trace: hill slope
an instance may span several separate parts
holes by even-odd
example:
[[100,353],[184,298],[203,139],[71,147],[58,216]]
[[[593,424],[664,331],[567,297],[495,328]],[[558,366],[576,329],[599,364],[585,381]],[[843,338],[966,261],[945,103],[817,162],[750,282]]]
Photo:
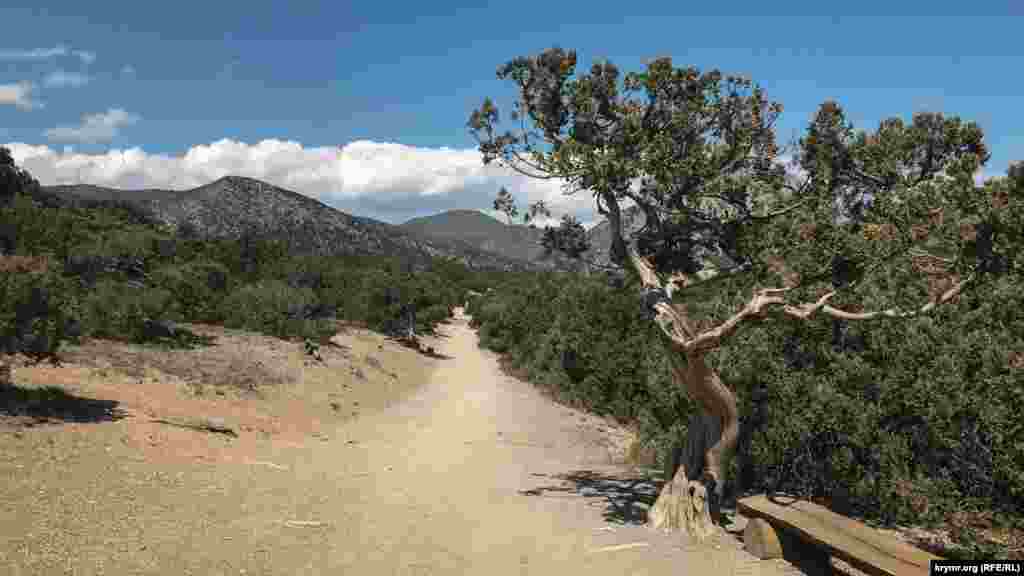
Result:
[[418,264],[426,263],[431,257],[451,257],[473,268],[513,270],[538,268],[530,263],[483,250],[454,238],[430,238],[415,235],[397,226],[344,213],[307,196],[251,178],[228,176],[201,187],[182,191],[150,189],[133,191],[86,185],[69,185],[44,187],[42,193],[72,203],[118,202],[128,204],[153,220],[176,229],[184,225],[192,226],[200,235],[224,238],[238,238],[245,232],[287,241],[296,252],[323,254],[353,254],[397,256]]
[[497,253],[509,258],[534,262],[543,259],[543,249],[540,244],[542,230],[519,225],[507,225],[494,218],[476,210],[451,210],[439,214],[412,219],[400,225],[401,228],[423,238],[456,240],[470,244],[479,249]]
[[[509,258],[525,260],[548,269],[571,270],[583,269],[579,263],[561,255],[544,256],[541,244],[544,229],[518,225],[508,225],[477,210],[452,210],[431,216],[415,218],[401,224],[401,228],[423,238],[456,240],[470,244],[479,249],[494,252]],[[603,220],[586,233],[592,247],[584,254],[583,259],[597,265],[596,271],[602,268],[615,268],[610,261],[611,229],[607,220]],[[639,230],[644,224],[643,213],[634,206],[623,210],[625,231],[627,235]]]

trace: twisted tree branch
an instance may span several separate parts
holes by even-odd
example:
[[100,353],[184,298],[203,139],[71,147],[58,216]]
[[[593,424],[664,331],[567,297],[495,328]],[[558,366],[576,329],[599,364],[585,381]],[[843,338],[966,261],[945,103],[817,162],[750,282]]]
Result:
[[[688,319],[671,303],[664,300],[653,305],[659,313],[657,321],[663,333],[673,341],[680,351],[688,355],[699,354],[716,348],[746,320],[764,318],[770,306],[780,306],[783,314],[806,321],[818,312],[831,317],[847,320],[868,320],[883,317],[905,319],[927,314],[938,306],[954,299],[975,276],[971,275],[952,286],[938,297],[917,309],[906,311],[894,308],[869,312],[851,312],[830,306],[826,303],[839,292],[835,290],[829,291],[813,303],[787,304],[782,294],[794,290],[794,286],[783,288],[767,288],[757,291],[749,303],[738,312],[717,326],[697,333],[691,328]],[[658,278],[650,264],[629,247],[629,256],[645,288],[665,290],[666,294],[671,294],[673,288],[666,288]],[[677,274],[669,281],[668,285],[692,285],[692,281],[684,275]]]

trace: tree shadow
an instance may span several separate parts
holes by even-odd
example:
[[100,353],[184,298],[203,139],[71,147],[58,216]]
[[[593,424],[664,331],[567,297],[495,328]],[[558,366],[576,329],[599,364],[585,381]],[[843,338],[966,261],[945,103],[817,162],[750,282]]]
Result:
[[390,340],[404,347],[417,352],[421,355],[436,359],[443,359],[447,360],[454,359],[454,357],[437,352],[433,347],[427,346],[424,345],[417,340],[404,337],[395,337]]
[[664,482],[659,473],[604,473],[591,470],[580,470],[572,472],[552,475],[535,473],[534,476],[549,478],[562,482],[558,485],[542,486],[526,490],[520,490],[520,494],[534,496],[543,496],[549,493],[572,493],[588,498],[601,498],[607,504],[602,516],[608,523],[641,525],[647,523],[647,512],[656,500]]
[[455,358],[452,356],[440,353],[435,350],[431,348],[424,349],[420,349],[420,353],[425,356],[436,359],[443,359],[448,360]]
[[29,418],[35,424],[59,422],[96,423],[120,420],[128,415],[119,405],[118,401],[86,398],[74,395],[57,386],[48,386],[37,388],[24,387],[12,384],[0,385],[0,414],[17,418]]

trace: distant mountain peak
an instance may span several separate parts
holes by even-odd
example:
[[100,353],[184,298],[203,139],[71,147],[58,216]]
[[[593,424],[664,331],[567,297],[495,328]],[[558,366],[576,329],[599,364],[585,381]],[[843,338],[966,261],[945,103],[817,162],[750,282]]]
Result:
[[209,186],[226,183],[226,184],[237,185],[262,186],[278,188],[278,187],[270,183],[251,177],[236,175],[225,175],[210,183]]
[[527,261],[547,269],[572,269],[573,265],[560,256],[546,256],[540,241],[543,234],[542,230],[520,225],[510,225],[480,210],[456,209],[429,216],[414,218],[401,225],[402,228],[423,238],[453,240],[468,243],[479,249],[495,253],[510,258]]

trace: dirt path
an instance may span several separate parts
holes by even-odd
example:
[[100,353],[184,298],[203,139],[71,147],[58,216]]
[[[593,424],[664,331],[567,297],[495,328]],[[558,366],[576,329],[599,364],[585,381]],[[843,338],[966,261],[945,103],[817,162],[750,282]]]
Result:
[[656,533],[641,525],[644,504],[653,501],[653,486],[635,480],[625,468],[612,466],[600,429],[579,424],[588,417],[548,401],[528,385],[500,373],[495,355],[477,348],[475,335],[460,314],[435,343],[444,358],[422,364],[425,383],[399,401],[353,418],[319,419],[315,431],[276,435],[242,445],[249,433],[237,439],[164,427],[161,433],[176,438],[174,453],[158,458],[132,441],[123,422],[35,428],[0,437],[0,574],[366,574],[586,574],[590,576],[634,574],[771,574],[798,573],[784,561],[758,562],[729,537],[706,545],[689,545],[680,537]]

